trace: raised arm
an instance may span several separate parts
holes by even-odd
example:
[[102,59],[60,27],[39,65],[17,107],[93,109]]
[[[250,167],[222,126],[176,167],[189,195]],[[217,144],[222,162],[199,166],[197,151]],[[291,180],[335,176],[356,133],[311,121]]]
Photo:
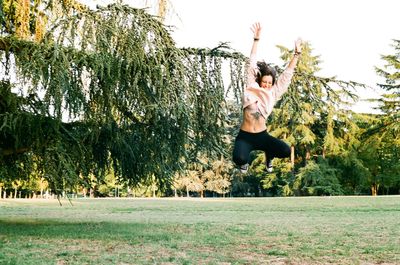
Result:
[[295,45],[295,51],[293,56],[288,66],[289,69],[294,70],[297,64],[298,60],[299,57],[302,51],[302,41],[300,38],[296,40]]
[[251,29],[254,35],[252,48],[251,51],[251,55],[256,55],[257,51],[258,41],[260,40],[261,30],[261,26],[259,22],[257,22],[252,25]]
[[256,82],[256,77],[255,79],[256,74],[257,62],[256,58],[257,48],[261,33],[261,27],[260,23],[254,23],[251,28],[252,31],[254,35],[253,36],[253,42],[251,51],[250,56],[250,61],[248,66],[247,75],[247,82],[246,87],[254,86]]
[[302,50],[302,40],[298,38],[295,42],[295,51],[293,56],[288,66],[284,71],[282,74],[280,74],[277,80],[275,92],[275,100],[279,100],[283,94],[284,93],[286,92],[290,84],[293,74],[295,68]]

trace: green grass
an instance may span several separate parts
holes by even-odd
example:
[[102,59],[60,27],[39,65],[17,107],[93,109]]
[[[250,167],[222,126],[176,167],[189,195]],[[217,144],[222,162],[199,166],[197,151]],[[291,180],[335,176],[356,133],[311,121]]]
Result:
[[156,199],[74,199],[71,206],[66,200],[61,208],[56,200],[0,200],[0,264],[181,264],[400,264],[400,196],[395,196],[386,197],[311,197],[289,198],[193,199],[180,198]]

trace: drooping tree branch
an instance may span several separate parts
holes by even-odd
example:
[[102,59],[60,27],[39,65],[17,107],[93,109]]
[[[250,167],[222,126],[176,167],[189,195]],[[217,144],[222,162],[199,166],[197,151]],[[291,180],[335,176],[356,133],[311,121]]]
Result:
[[[6,67],[16,67],[18,82],[12,85],[22,92],[18,107],[11,116],[6,109],[0,121],[8,131],[2,134],[1,144],[13,139],[13,150],[29,150],[28,155],[41,165],[49,180],[56,186],[64,182],[60,179],[66,179],[68,184],[77,180],[80,173],[86,175],[93,171],[99,178],[111,164],[120,178],[136,183],[142,179],[154,175],[166,184],[173,171],[181,168],[181,158],[202,150],[217,154],[224,151],[220,137],[225,122],[223,88],[218,49],[214,49],[212,59],[209,55],[200,57],[177,48],[164,26],[143,11],[120,5],[111,5],[95,12],[89,11],[62,20],[46,33],[42,41],[38,43],[9,36],[0,39],[0,54],[14,59],[7,61]],[[191,71],[192,61],[196,56],[199,68]],[[10,95],[12,88],[7,87],[3,93]],[[19,157],[13,155],[16,164]],[[35,100],[28,101],[31,94]],[[55,126],[46,127],[49,122]],[[45,159],[46,155],[54,159]],[[47,119],[46,123],[38,122]]]

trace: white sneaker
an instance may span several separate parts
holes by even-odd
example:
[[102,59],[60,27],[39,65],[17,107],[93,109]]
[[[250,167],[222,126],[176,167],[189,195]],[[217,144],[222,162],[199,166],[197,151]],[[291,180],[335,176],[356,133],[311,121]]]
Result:
[[243,164],[245,165],[241,165],[240,168],[241,173],[245,174],[246,173],[247,173],[249,165],[250,164]]
[[272,173],[273,171],[272,160],[268,160],[266,164],[266,169],[268,173]]

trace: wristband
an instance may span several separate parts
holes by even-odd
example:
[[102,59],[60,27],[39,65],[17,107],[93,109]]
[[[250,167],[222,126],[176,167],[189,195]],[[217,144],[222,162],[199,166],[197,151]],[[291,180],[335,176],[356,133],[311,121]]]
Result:
[[255,38],[252,40],[256,41],[259,41],[259,38]]

